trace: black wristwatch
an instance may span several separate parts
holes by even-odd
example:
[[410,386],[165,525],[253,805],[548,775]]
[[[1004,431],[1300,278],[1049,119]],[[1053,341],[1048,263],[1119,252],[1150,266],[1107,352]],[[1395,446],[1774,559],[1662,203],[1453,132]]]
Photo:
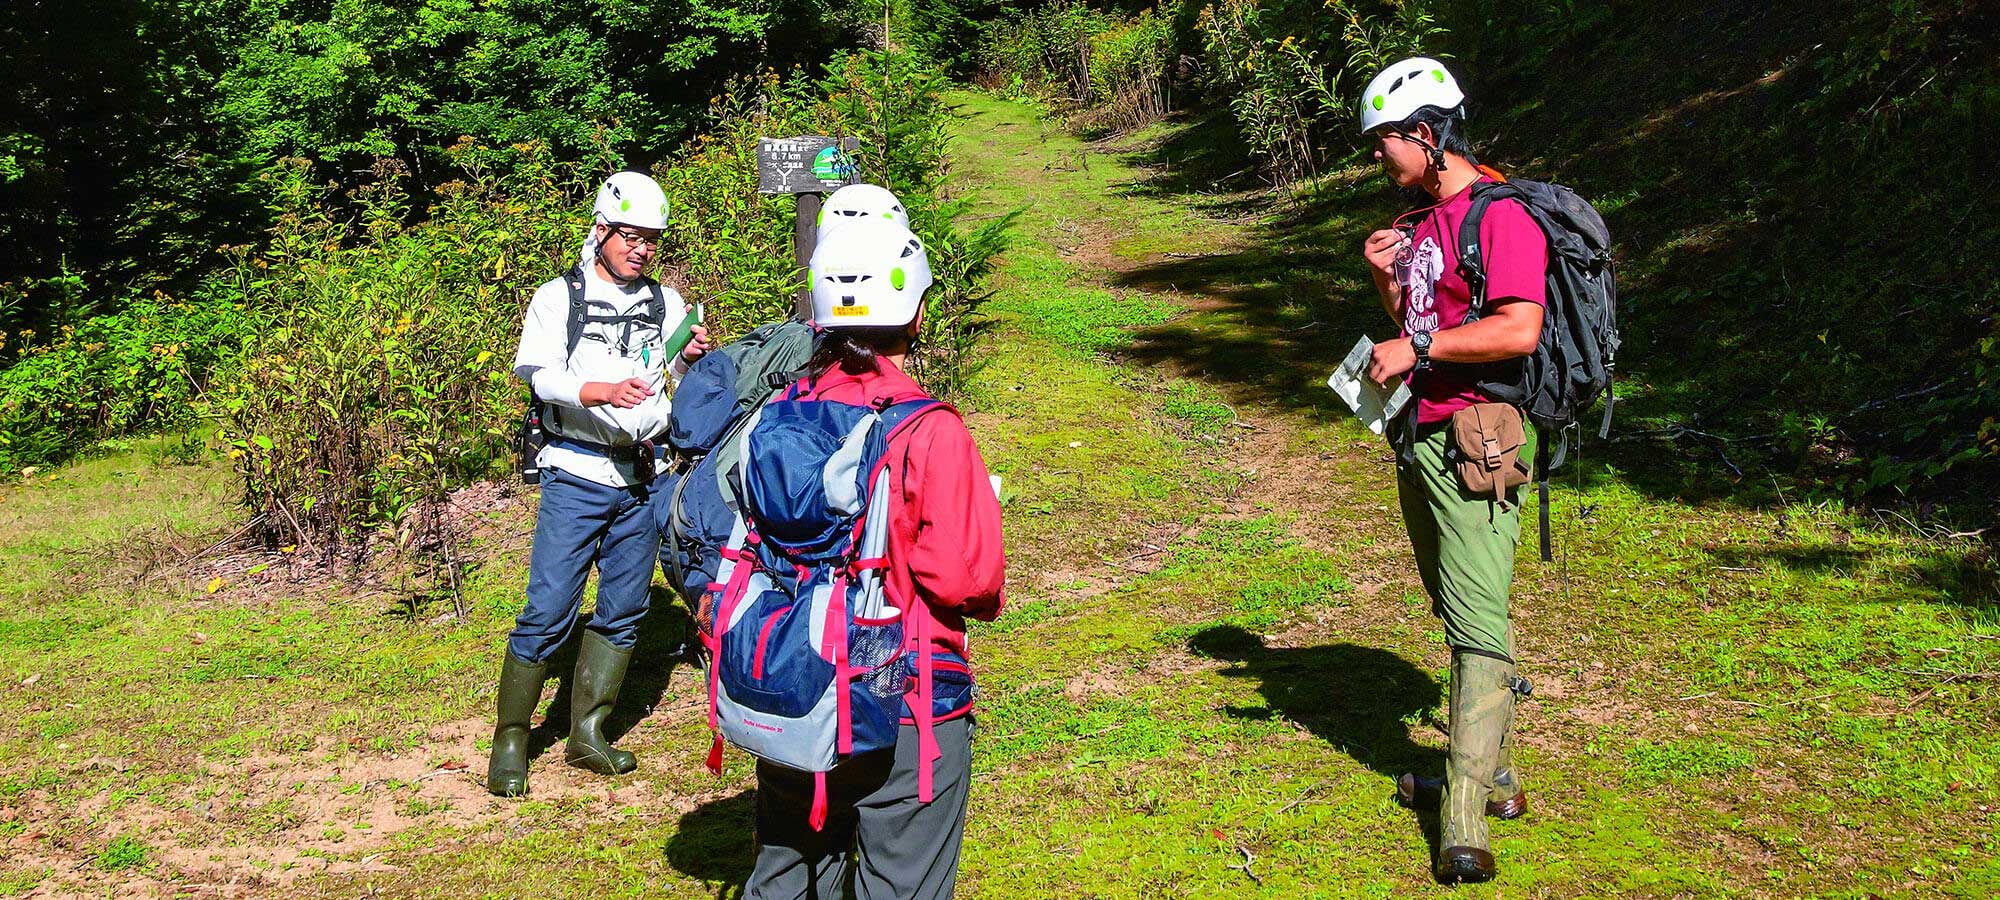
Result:
[[1411,345],[1416,357],[1416,371],[1426,371],[1432,368],[1429,353],[1432,343],[1432,333],[1427,331],[1420,331],[1412,334],[1410,338]]

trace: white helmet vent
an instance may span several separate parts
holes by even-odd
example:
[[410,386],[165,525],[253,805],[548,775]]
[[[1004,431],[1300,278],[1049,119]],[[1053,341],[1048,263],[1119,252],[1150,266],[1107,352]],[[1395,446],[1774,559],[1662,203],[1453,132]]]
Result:
[[871,219],[877,219],[907,225],[909,216],[903,205],[890,191],[878,185],[859,183],[842,187],[826,198],[817,223],[817,238],[823,241],[829,232],[855,222]]

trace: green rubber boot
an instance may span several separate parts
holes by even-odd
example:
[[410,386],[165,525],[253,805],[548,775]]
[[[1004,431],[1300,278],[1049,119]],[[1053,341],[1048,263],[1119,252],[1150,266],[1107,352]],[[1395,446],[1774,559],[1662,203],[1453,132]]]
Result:
[[528,793],[526,756],[532,717],[539,702],[541,689],[546,673],[546,664],[524,662],[508,650],[505,656],[498,686],[497,721],[492,742],[487,785],[492,794],[504,797],[524,796]]
[[618,649],[597,633],[586,630],[581,640],[574,676],[570,733],[566,745],[566,758],[568,763],[605,775],[622,775],[636,770],[636,759],[632,753],[612,748],[602,734],[602,726],[611,713],[632,655],[632,651]]
[[1501,757],[1513,699],[1512,684],[1515,668],[1512,662],[1471,652],[1454,651],[1449,718],[1450,745],[1440,815],[1440,851],[1434,867],[1438,880],[1447,883],[1486,881],[1493,877],[1496,868],[1490,850],[1486,804],[1495,791],[1495,772]]

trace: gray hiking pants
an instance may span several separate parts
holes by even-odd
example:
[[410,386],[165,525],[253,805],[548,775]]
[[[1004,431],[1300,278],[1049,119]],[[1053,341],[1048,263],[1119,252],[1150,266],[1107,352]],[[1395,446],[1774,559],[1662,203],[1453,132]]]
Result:
[[756,815],[757,857],[743,894],[745,900],[832,900],[851,896],[857,900],[944,900],[953,896],[969,790],[971,716],[938,723],[934,729],[942,755],[934,770],[933,801],[926,805],[917,799],[918,740],[915,726],[902,725],[895,748],[850,758],[827,775],[828,809],[824,830],[813,832],[808,820],[814,796],[814,775],[759,762]]

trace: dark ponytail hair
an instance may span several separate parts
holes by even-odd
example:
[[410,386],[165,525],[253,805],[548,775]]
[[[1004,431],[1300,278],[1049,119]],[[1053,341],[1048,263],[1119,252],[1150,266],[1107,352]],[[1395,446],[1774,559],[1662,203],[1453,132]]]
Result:
[[807,367],[808,375],[814,379],[837,367],[849,376],[879,372],[879,357],[907,351],[910,341],[906,326],[875,326],[866,327],[829,328],[821,332]]

